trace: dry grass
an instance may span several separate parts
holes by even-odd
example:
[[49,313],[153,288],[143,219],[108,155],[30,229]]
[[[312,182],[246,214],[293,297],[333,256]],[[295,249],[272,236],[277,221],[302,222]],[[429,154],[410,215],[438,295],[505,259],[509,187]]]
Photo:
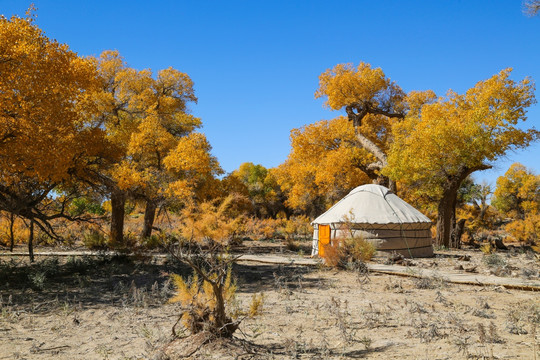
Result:
[[[473,359],[534,358],[534,351],[540,359],[539,348],[540,309],[537,293],[497,288],[449,284],[441,277],[424,279],[404,278],[372,273],[367,282],[359,282],[355,272],[280,265],[239,263],[233,269],[238,279],[237,299],[246,309],[257,293],[264,293],[264,307],[261,316],[243,321],[232,342],[196,343],[194,339],[179,341],[178,346],[195,350],[191,358],[204,359],[339,359],[356,358],[379,359]],[[165,260],[133,261],[126,257],[76,258],[61,260],[48,260],[31,266],[22,258],[0,265],[1,276],[9,282],[0,284],[0,359],[137,359],[156,358],[171,340],[171,329],[177,318],[180,305],[166,303],[174,293],[168,276],[172,272],[189,276],[190,269]],[[469,253],[472,257],[467,261],[448,256],[435,259],[415,260],[419,267],[438,267],[441,274],[461,262],[476,264],[481,272],[490,272],[481,253]],[[525,253],[516,257],[501,255],[509,266],[517,267],[519,262],[528,268],[535,268],[534,257],[529,264]],[[519,268],[514,276],[522,276]]]

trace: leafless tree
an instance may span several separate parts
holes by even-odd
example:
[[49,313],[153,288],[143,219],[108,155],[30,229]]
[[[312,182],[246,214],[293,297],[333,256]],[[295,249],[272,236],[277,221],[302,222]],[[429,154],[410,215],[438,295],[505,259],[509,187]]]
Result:
[[533,17],[537,15],[540,11],[540,0],[525,0],[523,3],[523,10],[524,14],[530,17]]

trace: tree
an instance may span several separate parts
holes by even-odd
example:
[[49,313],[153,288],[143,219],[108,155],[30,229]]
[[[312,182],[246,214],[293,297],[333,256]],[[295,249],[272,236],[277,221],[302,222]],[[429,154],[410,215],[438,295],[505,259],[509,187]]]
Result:
[[523,220],[530,213],[538,213],[540,210],[540,175],[536,175],[520,163],[513,163],[505,174],[497,179],[496,189],[494,194],[493,205],[501,212],[505,215],[513,218],[517,220]]
[[312,216],[318,215],[334,202],[343,196],[354,187],[369,181],[364,171],[366,160],[371,161],[371,155],[358,144],[353,128],[345,117],[339,117],[333,120],[317,122],[291,131],[291,145],[292,149],[286,161],[275,170],[276,180],[287,196],[286,204],[294,209],[302,210]]
[[150,70],[138,71],[127,66],[123,58],[115,51],[106,51],[95,61],[98,67],[104,92],[94,99],[100,111],[99,119],[106,130],[108,140],[117,147],[119,156],[116,161],[104,162],[101,167],[95,169],[93,184],[99,184],[110,197],[111,203],[111,242],[118,244],[123,244],[123,231],[124,209],[127,197],[131,196],[144,202],[146,206],[142,237],[148,237],[151,233],[157,207],[165,203],[172,196],[189,196],[199,180],[221,171],[217,162],[209,153],[210,147],[204,135],[192,132],[201,125],[201,120],[189,114],[187,104],[198,101],[194,94],[193,83],[189,76],[172,68],[159,71],[155,78]]
[[526,15],[532,17],[537,15],[540,10],[540,0],[527,0],[523,2],[523,10]]
[[534,95],[534,87],[530,79],[515,82],[509,78],[511,70],[507,69],[486,80],[478,82],[475,86],[462,95],[449,91],[446,97],[430,102],[426,102],[415,110],[409,112],[405,120],[394,124],[393,129],[394,141],[390,148],[387,167],[384,173],[394,179],[398,179],[415,188],[418,194],[425,194],[438,202],[437,243],[449,247],[451,243],[451,235],[456,225],[455,213],[458,190],[465,179],[474,172],[491,168],[493,162],[511,150],[525,147],[539,138],[539,132],[533,129],[523,130],[518,126],[518,122],[526,120],[526,108],[535,102]]
[[381,174],[381,170],[387,165],[387,154],[388,146],[391,141],[391,127],[393,122],[404,119],[406,112],[406,107],[404,102],[405,94],[400,87],[388,78],[380,68],[373,69],[369,64],[361,62],[356,68],[351,64],[340,64],[328,70],[319,76],[319,88],[315,94],[316,98],[326,98],[324,105],[333,110],[345,109],[348,118],[354,127],[356,138],[359,146],[366,150],[371,155],[368,162],[361,163],[362,170],[373,180],[378,183],[389,186],[395,192],[395,184],[385,176]]
[[272,171],[259,164],[258,165],[248,162],[240,165],[238,169],[233,171],[232,175],[241,181],[240,182],[246,186],[247,191],[247,195],[251,201],[254,215],[259,218],[266,217],[271,217],[275,218],[278,212],[286,210],[284,204],[285,199],[280,187],[277,182]]
[[71,183],[99,158],[114,153],[106,142],[100,124],[94,121],[92,115],[95,110],[90,100],[99,92],[96,69],[92,62],[79,57],[66,46],[46,37],[34,23],[30,9],[26,18],[0,18],[0,106],[0,209],[29,220],[30,227],[29,250],[32,260],[33,225],[52,236],[56,235],[49,221],[62,217],[72,219],[65,211],[69,197],[53,199],[49,195],[57,188]]

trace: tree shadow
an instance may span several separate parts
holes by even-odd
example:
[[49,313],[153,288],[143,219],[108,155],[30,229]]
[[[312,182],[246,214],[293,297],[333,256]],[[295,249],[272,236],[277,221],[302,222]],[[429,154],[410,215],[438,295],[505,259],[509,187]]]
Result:
[[326,359],[332,357],[358,359],[365,358],[371,354],[383,352],[391,348],[392,344],[362,349],[352,349],[356,345],[352,343],[349,348],[345,349],[329,348],[324,345],[318,346],[306,346],[299,341],[289,340],[278,343],[264,344],[258,344],[248,340],[236,338],[237,346],[242,346],[246,352],[246,357],[236,357],[248,359],[267,358],[268,354],[293,358]]
[[[169,276],[174,273],[186,277],[192,276],[192,269],[187,265],[173,259],[152,257],[137,257],[125,255],[104,255],[98,256],[48,257],[31,264],[25,259],[13,259],[9,261],[0,261],[0,307],[8,307],[33,313],[46,313],[68,305],[83,308],[94,308],[104,305],[120,307],[128,306],[137,307],[160,307],[175,293]],[[299,291],[315,287],[319,288],[328,286],[324,281],[305,277],[315,270],[309,267],[276,264],[248,265],[235,263],[233,267],[233,273],[237,280],[239,292],[253,293],[276,290]]]
[[175,273],[188,277],[191,273],[190,268],[183,264],[171,261],[155,261],[151,258],[137,260],[125,255],[104,256],[76,256],[65,259],[50,257],[31,264],[26,261],[13,261],[0,263],[0,304],[35,313],[51,311],[67,304],[80,306],[82,308],[96,307],[104,304],[116,306],[161,306],[173,293],[168,274]]
[[238,263],[234,265],[234,272],[237,277],[238,284],[242,292],[255,293],[275,290],[277,291],[281,290],[300,291],[312,288],[327,288],[327,282],[321,279],[311,277],[307,278],[306,276],[317,271],[312,267],[293,265],[272,264],[252,265],[240,264]]

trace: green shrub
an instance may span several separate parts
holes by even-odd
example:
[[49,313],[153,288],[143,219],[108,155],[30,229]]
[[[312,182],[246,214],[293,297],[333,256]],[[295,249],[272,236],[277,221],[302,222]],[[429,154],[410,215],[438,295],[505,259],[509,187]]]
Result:
[[103,232],[91,228],[88,232],[84,233],[83,238],[83,242],[86,247],[91,250],[104,250],[108,248],[108,243],[107,239],[103,233]]

